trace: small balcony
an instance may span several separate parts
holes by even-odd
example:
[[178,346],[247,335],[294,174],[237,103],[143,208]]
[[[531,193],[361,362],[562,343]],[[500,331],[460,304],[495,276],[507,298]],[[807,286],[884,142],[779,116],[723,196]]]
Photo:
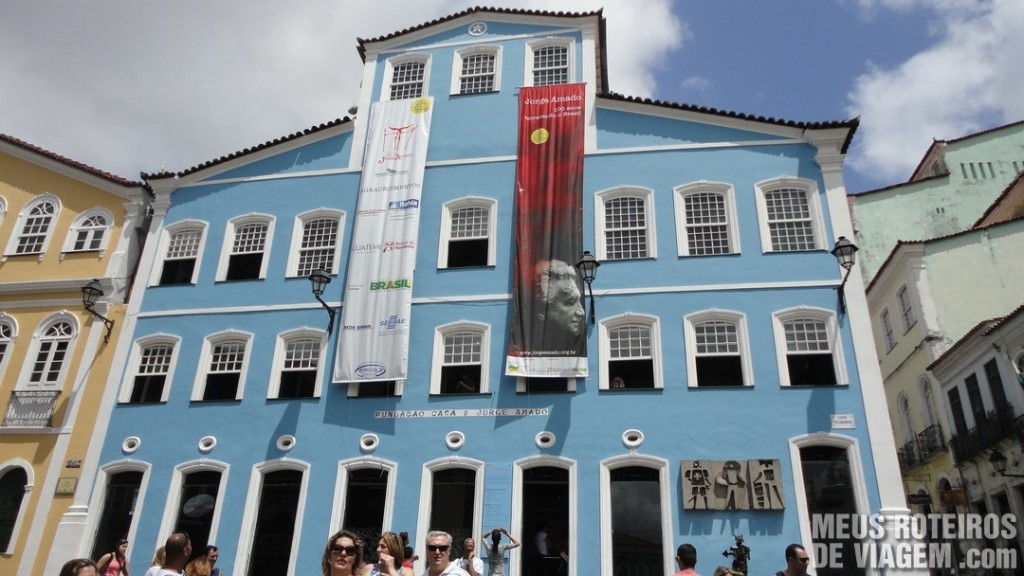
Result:
[[46,428],[52,426],[52,418],[57,399],[61,391],[33,390],[12,391],[7,411],[2,424],[2,428]]
[[954,436],[949,440],[955,459],[958,463],[969,461],[1000,441],[1012,435],[1020,433],[1019,426],[1020,417],[1015,418],[1009,410],[999,410],[989,412],[986,418],[964,434]]
[[917,435],[917,443],[920,455],[922,461],[926,461],[936,454],[948,450],[940,426],[936,424],[926,428]]
[[922,462],[918,452],[915,440],[911,440],[897,450],[901,472],[905,473]]

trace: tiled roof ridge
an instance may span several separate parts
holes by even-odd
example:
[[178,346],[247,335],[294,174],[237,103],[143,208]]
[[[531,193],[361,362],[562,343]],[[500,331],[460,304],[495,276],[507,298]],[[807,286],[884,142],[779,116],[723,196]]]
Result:
[[911,181],[899,182],[898,183],[875,189],[867,190],[853,194],[849,194],[852,196],[858,197],[873,193],[886,191],[910,185],[949,177],[948,172],[943,174],[935,175]]
[[514,14],[538,16],[582,18],[602,15],[603,9],[586,12],[534,10],[510,8],[476,6],[408,28],[373,38],[357,38],[359,55],[365,57],[365,44],[386,41],[407,34],[460,18],[467,15],[480,12],[489,12],[505,14]]
[[803,122],[755,115],[690,104],[659,100],[647,97],[630,96],[610,91],[606,91],[597,95],[600,98],[623,101],[709,114],[783,126],[804,129],[851,128],[852,130],[842,148],[843,153],[848,148],[854,132],[859,125],[859,117],[837,121]]
[[1024,120],[1020,120],[1011,122],[973,133],[953,139],[947,140],[936,140],[936,142],[955,143],[979,136],[991,133],[1000,130],[1020,125],[1024,125]]
[[942,362],[963,344],[972,337],[980,332],[984,337],[997,330],[1024,312],[1024,303],[1005,315],[993,317],[980,321],[962,336],[925,368],[931,370]]
[[142,182],[134,181],[69,158],[51,151],[45,149],[13,136],[0,133],[0,140],[10,144],[45,157],[70,167],[76,169],[86,172],[92,175],[123,186],[143,186]]
[[166,171],[151,173],[142,172],[141,177],[147,180],[185,176],[216,165],[305,136],[349,122],[352,120],[346,116],[313,126],[288,135],[264,142],[255,146],[236,151],[196,165],[178,172]]

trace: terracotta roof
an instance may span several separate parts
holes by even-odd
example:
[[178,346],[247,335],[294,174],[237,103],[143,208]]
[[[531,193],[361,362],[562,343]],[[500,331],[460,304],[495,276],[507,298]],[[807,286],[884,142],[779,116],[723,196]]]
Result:
[[93,167],[58,154],[34,145],[12,136],[0,133],[0,141],[6,142],[12,145],[45,157],[75,169],[77,169],[108,181],[124,186],[143,186],[142,182],[132,181],[122,177]]
[[[1020,172],[1015,179],[1010,182],[997,199],[993,201],[977,221],[972,226],[972,228],[981,227],[984,221],[1008,199],[1015,189],[1024,182],[1024,172]],[[1021,191],[1024,192],[1024,186],[1020,186]]]
[[927,370],[931,370],[938,365],[955,350],[974,336],[979,334],[985,336],[997,330],[1024,312],[1024,304],[1022,304],[1007,315],[991,318],[981,321],[953,344],[935,360],[926,367]]
[[911,181],[902,182],[880,188],[860,192],[849,195],[858,197],[869,194],[879,192],[891,190],[910,185],[949,177],[948,173],[942,174],[927,177]]
[[707,107],[657,100],[653,99],[628,96],[612,92],[599,93],[597,97],[626,102],[632,102],[674,109],[708,114],[802,129],[850,128],[850,131],[841,149],[845,153],[859,124],[859,118],[837,121],[811,122],[801,122],[747,114]]
[[865,289],[865,293],[870,292],[873,287],[889,264],[895,257],[895,255],[900,247],[904,245],[915,244],[924,244],[923,240],[911,241],[897,240],[896,245],[892,248],[887,257],[875,272],[875,274]]
[[990,133],[1007,128],[1024,125],[1024,120],[1018,121],[998,126],[963,136],[950,140],[938,140],[938,142],[955,143],[972,138]]
[[194,166],[179,172],[162,171],[153,173],[142,173],[141,177],[148,180],[185,176],[240,157],[308,135],[316,133],[351,121],[350,117],[343,117],[302,130],[252,147],[243,149]]
[[922,156],[917,165],[911,174],[907,181],[908,182],[914,181],[914,177],[922,168],[926,160],[934,149],[941,144],[945,144],[945,141],[941,141],[933,138],[933,142]]

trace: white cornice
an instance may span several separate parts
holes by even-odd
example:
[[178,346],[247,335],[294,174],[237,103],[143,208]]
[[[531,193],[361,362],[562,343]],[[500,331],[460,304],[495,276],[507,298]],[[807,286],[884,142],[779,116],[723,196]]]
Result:
[[27,150],[4,141],[0,141],[0,152],[4,153],[41,167],[45,169],[76,180],[122,198],[133,199],[143,194],[143,188],[141,184],[129,185],[124,185],[116,183],[79,168],[72,167],[67,164],[33,151]]
[[907,281],[906,273],[911,269],[922,265],[925,251],[923,243],[908,243],[899,246],[883,266],[877,273],[866,292],[870,306],[873,312],[877,311],[873,301],[880,297],[885,298],[894,287]]
[[598,108],[646,115],[676,120],[682,120],[773,135],[808,142],[804,128],[797,127],[783,126],[747,119],[734,118],[717,114],[678,109],[658,104],[617,100],[598,97],[596,104]]
[[[93,278],[80,278],[45,280],[21,282],[10,282],[0,283],[0,295],[56,293],[71,291],[77,292]],[[113,291],[113,281],[109,278],[97,278],[104,292],[108,294]]]

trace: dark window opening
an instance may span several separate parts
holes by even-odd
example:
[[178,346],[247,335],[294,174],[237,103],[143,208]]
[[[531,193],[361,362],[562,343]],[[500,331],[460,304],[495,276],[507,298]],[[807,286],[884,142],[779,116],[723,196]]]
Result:
[[450,268],[480,266],[486,266],[488,263],[488,239],[482,239],[460,240],[450,240],[448,244],[448,249],[447,266]]
[[283,470],[267,473],[264,477],[248,568],[248,576],[277,576],[288,573],[289,564],[302,476],[302,471]]
[[[530,574],[538,576],[555,576],[567,574],[567,567],[559,554],[562,552],[569,554],[568,544],[570,540],[569,525],[569,497],[568,470],[552,467],[538,467],[523,470],[522,502],[523,524],[525,529],[522,540],[523,550],[521,557],[522,565],[521,574]],[[546,534],[547,554],[542,554],[537,544],[537,534],[542,531]]]
[[28,479],[25,470],[19,467],[14,467],[0,478],[0,551],[6,550],[9,545],[25,493],[25,489]]
[[206,384],[203,397],[203,401],[235,400],[236,398],[240,375],[237,373],[225,373],[221,374],[208,374],[206,378]]
[[342,525],[362,538],[364,545],[364,559],[368,560],[376,557],[376,546],[382,532],[387,492],[388,471],[378,468],[362,468],[348,471],[344,516]]
[[[852,477],[845,447],[811,446],[800,449],[801,468],[803,477],[808,510],[811,515],[852,515],[857,513],[854,496]],[[865,570],[856,567],[855,562],[844,562],[841,567],[818,567],[815,573],[820,576],[849,575],[863,575]],[[853,558],[855,539],[850,536],[844,539],[820,537],[814,541],[816,545],[839,543],[842,550],[842,558]]]
[[142,472],[131,471],[118,473],[111,475],[107,483],[103,509],[100,518],[90,558],[99,558],[104,554],[114,549],[120,539],[127,537],[134,513],[139,490],[143,476]]
[[433,471],[430,522],[430,529],[448,532],[453,538],[450,558],[462,557],[464,539],[475,537],[472,530],[474,508],[476,472],[470,469],[458,468]]
[[443,366],[441,372],[441,394],[468,394],[480,392],[480,377],[481,369],[480,365],[458,365],[454,366]]
[[147,403],[160,402],[162,398],[163,387],[166,379],[166,375],[137,375],[134,380],[134,385],[130,400],[131,403]]
[[188,534],[192,545],[193,557],[201,555],[209,541],[209,537],[220,487],[221,473],[216,471],[200,471],[185,475],[182,485],[178,511],[174,531]]
[[614,469],[610,471],[613,573],[659,574],[663,572],[662,558],[663,554],[660,477],[658,470],[644,467],[633,466]]
[[229,256],[229,262],[225,280],[259,279],[263,257],[263,253],[248,253],[246,254],[237,254]]
[[524,377],[525,393],[552,392],[569,392],[569,378],[564,378]]
[[190,259],[168,260],[164,262],[159,285],[170,285],[191,284],[196,260],[193,258]]
[[701,356],[696,358],[697,385],[702,387],[709,386],[744,386],[741,358],[737,356]]
[[312,398],[315,392],[316,376],[316,370],[309,370],[307,371],[283,371],[281,374],[278,393],[278,398]]
[[[655,382],[653,361],[649,359],[642,359],[638,360],[614,360],[607,362],[610,388],[645,389],[655,388]],[[621,386],[619,381],[621,378]]]
[[811,386],[836,385],[837,382],[832,354],[791,354],[787,354],[787,362],[791,386]]
[[395,396],[396,392],[396,380],[386,381],[364,382],[358,384],[360,397],[384,397]]
[[981,393],[978,379],[975,374],[971,374],[964,380],[966,387],[971,410],[975,427],[982,425],[987,419],[986,413]]
[[952,388],[947,393],[949,400],[951,411],[953,415],[955,428],[958,436],[962,437],[967,434],[968,430],[960,394],[958,388]]

